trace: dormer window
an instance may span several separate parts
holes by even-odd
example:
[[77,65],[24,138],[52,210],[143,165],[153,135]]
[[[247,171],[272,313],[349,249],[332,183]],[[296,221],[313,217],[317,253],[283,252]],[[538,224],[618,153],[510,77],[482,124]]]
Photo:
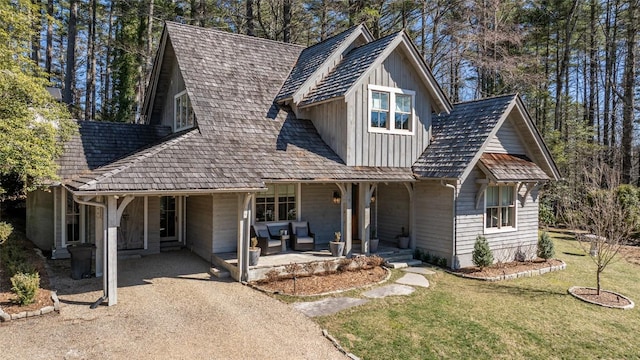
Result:
[[191,104],[186,90],[175,95],[174,99],[174,130],[175,132],[193,127],[195,122],[195,116],[193,112]]
[[409,135],[413,135],[414,123],[414,112],[415,91],[373,85],[369,85],[369,132],[381,132]]

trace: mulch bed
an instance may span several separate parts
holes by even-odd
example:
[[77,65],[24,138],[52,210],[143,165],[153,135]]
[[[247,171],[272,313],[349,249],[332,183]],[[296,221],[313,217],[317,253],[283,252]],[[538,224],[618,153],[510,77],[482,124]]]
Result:
[[290,278],[277,280],[270,282],[255,282],[250,284],[264,291],[281,294],[292,295],[315,295],[360,287],[377,283],[383,280],[387,275],[387,271],[383,268],[378,266],[370,269],[364,269],[334,273],[326,275],[318,274],[311,276],[297,277],[295,284],[295,293],[294,290],[294,280]]
[[26,249],[25,253],[27,257],[27,261],[30,262],[39,273],[40,277],[40,286],[34,303],[24,306],[20,306],[13,301],[17,297],[11,290],[12,285],[9,277],[5,275],[6,271],[0,263],[0,308],[4,312],[10,314],[15,314],[26,311],[35,311],[47,306],[53,306],[54,304],[51,298],[50,283],[47,271],[45,265],[45,260],[36,254],[33,249],[35,246],[29,240],[21,240],[21,245]]
[[633,307],[633,302],[624,296],[613,292],[601,289],[600,294],[597,293],[597,289],[585,287],[573,287],[569,289],[569,293],[581,300],[603,306],[617,308],[629,308]]
[[545,259],[534,259],[536,260],[520,262],[516,261],[507,263],[494,264],[488,267],[483,268],[475,267],[469,267],[460,269],[453,271],[456,273],[463,274],[467,277],[480,278],[490,278],[503,275],[509,275],[523,272],[531,270],[537,270],[554,266],[558,266],[563,264],[562,261],[555,259],[543,260]]

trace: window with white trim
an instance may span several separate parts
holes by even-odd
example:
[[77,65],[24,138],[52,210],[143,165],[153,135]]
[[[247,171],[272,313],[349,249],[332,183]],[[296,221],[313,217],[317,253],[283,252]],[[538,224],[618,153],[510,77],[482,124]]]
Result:
[[514,229],[516,225],[515,186],[511,185],[496,185],[494,186],[487,186],[485,193],[485,229]]
[[415,93],[414,91],[375,85],[369,85],[368,89],[369,97],[369,132],[386,132],[409,135],[413,134],[415,113],[414,107],[415,101]]
[[268,186],[267,192],[263,193],[258,193],[256,197],[256,222],[273,221],[297,220],[296,205],[297,205],[296,192],[296,184],[281,184],[277,185],[273,184]]
[[193,112],[189,97],[186,90],[175,95],[174,100],[174,131],[178,131],[189,128],[193,127],[195,122],[195,116]]

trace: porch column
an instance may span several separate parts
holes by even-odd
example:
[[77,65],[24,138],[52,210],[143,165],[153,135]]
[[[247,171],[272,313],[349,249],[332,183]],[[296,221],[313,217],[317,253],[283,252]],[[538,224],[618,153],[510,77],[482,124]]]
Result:
[[361,252],[367,255],[370,255],[370,244],[371,222],[371,198],[376,187],[377,184],[361,183],[359,187],[360,209],[360,214],[362,214],[360,220],[361,247],[362,245]]
[[345,183],[343,184],[337,184],[341,192],[341,196],[342,200],[341,205],[342,235],[345,242],[345,256],[350,257],[352,256],[352,187],[350,183]]
[[405,187],[406,187],[409,194],[409,233],[410,237],[409,248],[415,249],[415,214],[414,187],[414,183],[404,183]]
[[252,213],[251,211],[253,194],[249,193],[238,195],[238,216],[239,220],[238,225],[238,240],[237,249],[238,263],[239,281],[248,281],[249,275],[249,243],[251,220]]
[[104,278],[105,290],[108,301],[108,305],[112,306],[117,304],[117,230],[119,223],[117,200],[116,196],[107,196],[107,204],[108,224],[107,237],[104,246],[105,250],[104,261],[104,265],[105,273]]
[[[96,271],[96,277],[100,277],[103,276],[103,272],[104,244],[104,239],[106,231],[104,219],[105,215],[104,211],[101,207],[97,206],[94,209],[94,221],[95,225],[94,228],[96,251],[95,263]],[[101,196],[95,199],[98,203],[102,201]]]

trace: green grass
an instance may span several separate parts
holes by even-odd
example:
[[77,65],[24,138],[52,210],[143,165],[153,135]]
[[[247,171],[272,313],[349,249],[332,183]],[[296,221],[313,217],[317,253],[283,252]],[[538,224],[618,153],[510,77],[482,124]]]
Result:
[[[595,266],[573,240],[553,233],[557,256],[568,264],[566,270],[535,277],[493,283],[461,278],[441,272],[429,277],[431,288],[419,289],[409,297],[394,297],[372,300],[368,304],[345,311],[332,316],[317,318],[317,322],[339,340],[344,347],[363,359],[439,359],[443,358],[506,359],[520,358],[537,359],[637,358],[640,353],[640,343],[636,337],[640,328],[639,308],[626,311],[600,307],[582,302],[568,295],[567,289],[574,285],[595,286]],[[603,274],[602,283],[604,289],[620,292],[636,301],[640,301],[640,267],[621,260],[610,265]],[[361,296],[357,291],[349,296]]]

